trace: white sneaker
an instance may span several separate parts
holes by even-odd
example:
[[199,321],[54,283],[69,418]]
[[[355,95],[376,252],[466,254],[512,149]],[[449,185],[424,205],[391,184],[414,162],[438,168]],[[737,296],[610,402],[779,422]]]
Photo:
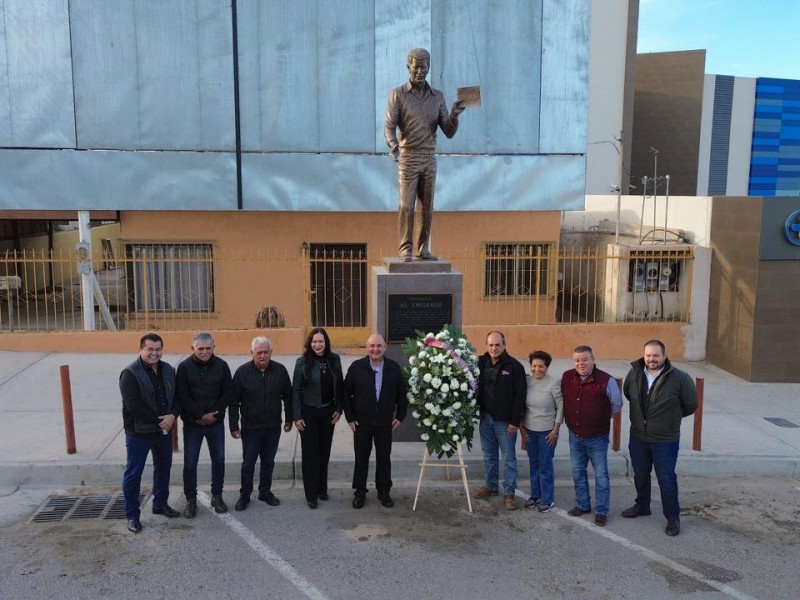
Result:
[[554,502],[549,503],[551,504],[540,504],[537,509],[540,513],[545,513],[550,511],[554,506]]

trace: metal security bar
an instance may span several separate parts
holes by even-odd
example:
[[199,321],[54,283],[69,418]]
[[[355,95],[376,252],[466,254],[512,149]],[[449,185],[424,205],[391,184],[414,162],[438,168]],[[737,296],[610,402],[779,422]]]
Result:
[[[209,243],[124,242],[114,254],[105,246],[90,260],[98,286],[117,330],[238,329],[324,326],[328,328],[355,329],[367,327],[371,267],[383,265],[383,257],[392,254],[361,244],[310,244],[297,251],[256,248],[222,252]],[[488,242],[476,247],[436,250],[463,275],[462,324],[482,326],[627,322],[688,322],[694,259],[693,247],[684,245],[622,248],[613,252],[604,248],[559,248],[555,242]],[[83,330],[81,280],[75,254],[26,249],[25,251],[0,251],[0,332]],[[98,314],[96,329],[110,328]]]

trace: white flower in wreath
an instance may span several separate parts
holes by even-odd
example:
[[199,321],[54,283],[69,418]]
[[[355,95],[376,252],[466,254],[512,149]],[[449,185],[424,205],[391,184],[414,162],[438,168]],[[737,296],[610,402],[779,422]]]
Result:
[[451,388],[458,389],[459,385],[459,383],[457,379],[453,378],[450,380],[450,384],[449,384]]
[[442,370],[442,375],[445,377],[449,377],[452,375],[452,371],[451,367],[447,366],[444,366]]
[[424,441],[428,441],[430,438],[429,434],[425,433],[421,433],[420,438]]
[[421,416],[419,412],[415,410],[416,411],[412,411],[412,414],[415,419],[417,419]]
[[443,416],[448,417],[452,416],[452,412],[451,408],[446,408],[442,410],[441,413]]
[[433,377],[432,376],[430,373],[425,373],[423,376],[423,381],[426,383],[430,383]]
[[433,431],[437,431],[438,429],[438,428],[436,424],[433,424],[431,427]]
[[416,361],[416,357],[414,356],[410,356],[408,359],[408,361],[410,365],[414,365]]
[[462,382],[460,385],[460,390],[466,392],[468,388],[469,387],[467,382]]
[[441,410],[439,406],[435,405],[431,412],[432,412],[433,415],[438,416],[441,412]]
[[452,440],[455,442],[459,442],[460,439],[458,435],[457,434],[453,434],[455,435],[452,435]]
[[446,443],[442,445],[442,450],[444,450],[446,452],[450,450],[451,448],[450,444]]
[[440,388],[440,391],[445,394],[446,394],[450,391],[450,387],[447,383],[443,383]]
[[416,367],[414,367],[411,369],[411,373],[412,377],[416,377],[418,375],[419,371],[420,370]]
[[442,383],[440,379],[437,377],[433,377],[430,381],[431,386],[436,389],[439,389]]
[[432,422],[429,418],[425,418],[424,420],[423,418],[423,424],[428,427],[431,426]]
[[460,409],[462,405],[461,402],[456,402],[452,405],[452,409],[454,410],[458,410]]
[[476,399],[473,398],[470,402],[470,406],[473,407],[475,406],[477,402]]
[[429,388],[425,390],[425,394],[429,396],[433,394],[433,389]]
[[424,406],[426,410],[431,411],[434,409],[434,404],[430,402],[429,402],[424,405]]

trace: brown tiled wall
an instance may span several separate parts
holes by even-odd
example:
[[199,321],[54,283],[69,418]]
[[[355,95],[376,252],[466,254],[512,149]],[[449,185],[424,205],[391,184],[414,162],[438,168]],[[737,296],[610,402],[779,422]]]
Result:
[[[631,181],[639,188],[633,193],[641,193],[641,180],[644,175],[652,177],[654,173],[654,162],[650,147],[658,149],[658,175],[670,175],[670,195],[695,195],[697,187],[699,148],[705,63],[705,50],[641,54],[637,55],[631,167]],[[659,184],[659,195],[663,195],[665,189]],[[648,185],[648,191],[652,191],[652,185]]]
[[762,199],[755,197],[735,198],[713,198],[710,238],[713,251],[709,299],[709,315],[707,349],[707,359],[714,364],[749,381],[752,375],[753,345],[756,320],[757,290],[759,261],[758,260]]
[[797,350],[800,337],[800,266],[796,260],[772,260],[759,262],[759,272],[757,290],[757,296],[751,377],[751,381],[788,382],[800,382],[800,370],[797,363]]

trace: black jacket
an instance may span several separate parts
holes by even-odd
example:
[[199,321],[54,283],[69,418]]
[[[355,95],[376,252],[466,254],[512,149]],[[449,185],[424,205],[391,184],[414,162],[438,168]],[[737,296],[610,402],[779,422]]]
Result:
[[527,383],[525,370],[521,363],[504,351],[499,358],[500,367],[494,387],[493,402],[490,407],[488,396],[482,391],[484,369],[491,364],[488,352],[479,358],[478,365],[480,371],[477,398],[481,414],[490,414],[495,421],[505,422],[518,427],[524,415],[527,387]]
[[181,416],[185,425],[198,427],[195,421],[207,413],[217,411],[215,425],[223,421],[225,416],[225,412],[233,397],[233,387],[231,374],[229,366],[223,359],[212,355],[209,361],[204,363],[198,360],[195,356],[191,355],[179,364],[176,373],[176,394],[181,410]]
[[360,425],[375,426],[390,426],[394,417],[401,421],[405,418],[408,405],[407,392],[407,383],[397,362],[385,357],[380,397],[376,399],[375,388],[375,379],[369,357],[364,357],[351,364],[344,381],[343,407],[347,422],[358,421]]
[[166,413],[160,413],[155,396],[155,390],[149,376],[145,370],[141,359],[137,358],[121,372],[119,382],[123,405],[122,410],[124,427],[125,431],[131,434],[148,437],[161,433],[158,417],[164,414],[172,414],[177,417],[180,411],[179,407],[175,399],[175,372],[171,365],[162,361],[159,362],[159,373],[163,380],[166,392],[168,409]]
[[[230,405],[229,420],[229,428],[231,432],[240,431],[239,420],[241,413],[241,429],[255,429],[279,427],[285,422],[292,422],[291,397],[291,383],[286,367],[272,359],[263,373],[252,360],[237,369],[233,377],[233,400]],[[284,420],[280,419],[282,406],[285,414]]]
[[672,366],[667,358],[663,370],[654,382],[648,394],[646,379],[644,374],[645,364],[643,358],[632,363],[632,368],[624,379],[623,389],[625,397],[629,400],[631,425],[630,434],[647,443],[677,441],[680,437],[680,425],[683,418],[694,413],[698,405],[696,386],[688,374]]
[[[302,418],[302,406],[305,405],[317,407],[321,406],[321,379],[320,368],[317,360],[313,360],[307,376],[306,369],[306,358],[304,354],[297,359],[292,379],[293,413],[295,420]],[[343,376],[340,356],[333,353],[327,361],[333,380],[333,411],[342,413]]]

